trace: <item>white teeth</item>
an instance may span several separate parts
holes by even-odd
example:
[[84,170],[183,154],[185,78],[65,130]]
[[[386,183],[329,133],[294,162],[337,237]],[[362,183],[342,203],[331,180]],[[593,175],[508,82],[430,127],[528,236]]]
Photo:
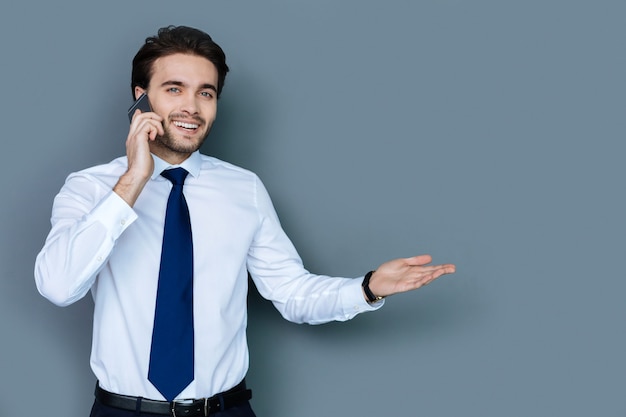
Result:
[[174,125],[188,129],[197,129],[198,127],[198,125],[196,124],[186,123],[175,121],[174,120]]

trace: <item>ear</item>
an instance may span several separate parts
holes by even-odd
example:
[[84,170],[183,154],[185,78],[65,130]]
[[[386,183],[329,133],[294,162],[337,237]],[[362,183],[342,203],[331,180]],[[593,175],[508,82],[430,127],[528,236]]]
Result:
[[135,86],[134,92],[135,98],[136,101],[145,91],[144,89],[138,86]]

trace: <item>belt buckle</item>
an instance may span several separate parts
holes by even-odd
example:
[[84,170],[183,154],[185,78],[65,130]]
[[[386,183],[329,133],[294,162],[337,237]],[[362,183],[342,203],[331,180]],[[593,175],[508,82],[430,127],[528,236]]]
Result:
[[209,402],[209,398],[205,397],[204,400],[204,416],[207,417],[209,416],[210,408]]
[[[171,417],[184,417],[195,416],[200,415],[196,413],[189,414],[190,411],[201,411],[204,417],[208,417],[210,410],[209,398],[204,398],[200,400],[175,400],[171,401],[170,406]],[[180,414],[176,414],[176,406],[178,405],[183,407],[187,407],[187,411]],[[199,404],[201,401],[202,405]]]

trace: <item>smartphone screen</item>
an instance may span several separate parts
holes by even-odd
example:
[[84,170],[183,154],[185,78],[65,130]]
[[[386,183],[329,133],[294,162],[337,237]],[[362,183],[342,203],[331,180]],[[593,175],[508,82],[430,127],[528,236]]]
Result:
[[131,121],[136,109],[138,109],[142,112],[148,112],[152,111],[152,110],[149,103],[148,97],[144,92],[133,104],[128,110],[128,113],[129,121]]

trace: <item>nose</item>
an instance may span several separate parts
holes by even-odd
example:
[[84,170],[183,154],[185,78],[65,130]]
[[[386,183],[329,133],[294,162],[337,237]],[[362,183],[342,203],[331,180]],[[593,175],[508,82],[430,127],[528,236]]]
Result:
[[196,95],[190,92],[190,93],[184,95],[181,105],[181,111],[188,113],[193,115],[198,113],[198,104],[197,99],[198,99]]

